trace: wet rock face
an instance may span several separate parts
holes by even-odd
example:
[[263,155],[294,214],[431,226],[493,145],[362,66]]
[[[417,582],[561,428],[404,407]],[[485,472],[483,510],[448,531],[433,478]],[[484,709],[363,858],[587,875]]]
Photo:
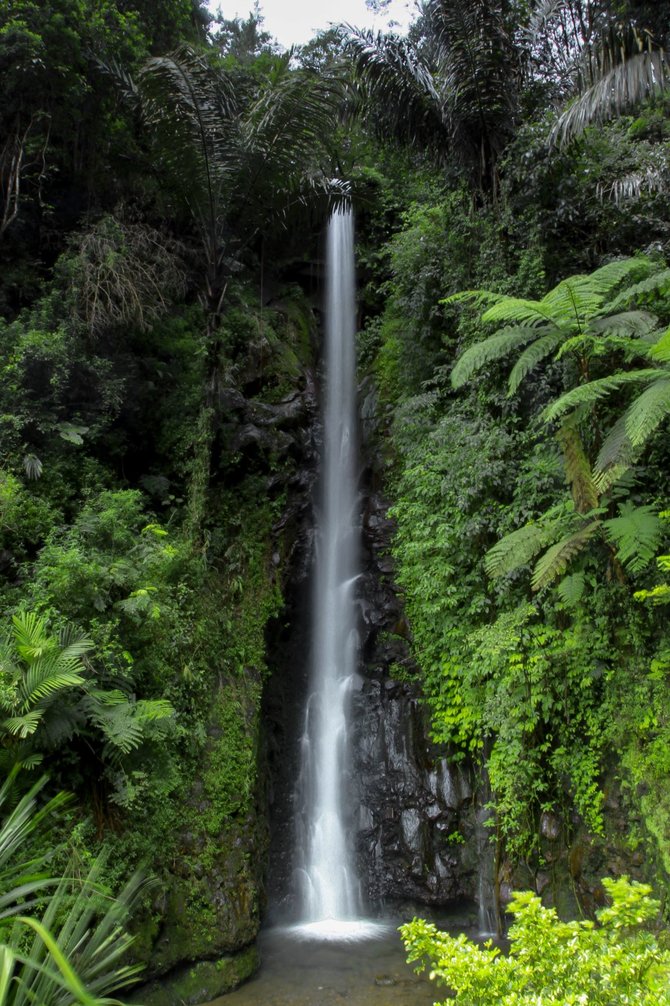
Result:
[[352,701],[352,777],[360,804],[356,840],[360,874],[368,900],[373,904],[387,899],[419,901],[435,905],[474,896],[477,888],[476,856],[472,856],[475,829],[473,792],[467,770],[450,764],[442,751],[429,741],[429,724],[415,685],[393,679],[391,671],[395,664],[411,675],[407,625],[392,577],[393,565],[390,550],[394,524],[388,517],[388,503],[378,492],[370,491],[365,502],[363,524],[363,571],[361,597],[362,678]]
[[[352,830],[363,897],[373,908],[385,901],[417,901],[436,905],[476,896],[478,887],[476,825],[473,792],[467,769],[448,764],[443,752],[429,741],[429,722],[420,702],[418,687],[392,678],[391,669],[398,665],[412,678],[408,641],[409,630],[393,579],[393,562],[390,552],[394,523],[388,518],[388,502],[376,488],[373,468],[364,474],[361,560],[363,572],[359,582],[359,625],[362,665],[351,698],[349,826]],[[266,917],[271,923],[296,916],[296,781],[299,771],[299,742],[309,687],[310,617],[312,591],[310,577],[314,546],[313,513],[309,506],[291,511],[291,571],[285,588],[286,610],[271,634],[269,659],[272,675],[263,698],[271,842]],[[301,469],[304,484],[314,486],[320,434],[318,420],[312,427],[312,445]]]

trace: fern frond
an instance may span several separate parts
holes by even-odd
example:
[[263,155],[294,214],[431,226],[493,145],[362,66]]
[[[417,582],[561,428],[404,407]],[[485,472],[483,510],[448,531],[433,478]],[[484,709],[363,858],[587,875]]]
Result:
[[538,561],[533,572],[532,583],[532,589],[537,592],[550,584],[555,579],[564,572],[568,565],[584,548],[601,527],[601,522],[596,520],[577,531],[566,536],[550,548]]
[[534,369],[540,362],[559,348],[564,337],[562,332],[557,331],[539,338],[524,350],[510,374],[508,385],[508,395],[513,395],[530,371]]
[[626,474],[630,472],[630,465],[624,462],[619,462],[611,465],[601,472],[595,474],[594,479],[594,484],[598,492],[603,496],[618,483],[621,482]]
[[549,524],[528,524],[510,533],[497,542],[486,554],[484,560],[485,568],[489,577],[494,578],[501,577],[530,562],[555,536],[555,523]]
[[585,588],[585,577],[583,573],[575,573],[564,577],[557,586],[557,592],[562,601],[569,607],[574,607],[579,603],[583,596]]
[[644,298],[651,294],[664,295],[670,288],[670,269],[664,267],[641,281],[637,282],[621,291],[608,305],[608,310],[615,312],[633,303],[637,302],[639,298]]
[[485,323],[512,323],[534,327],[548,323],[554,325],[555,319],[549,309],[544,306],[541,302],[512,297],[505,297],[495,303],[484,312],[481,319]]
[[619,506],[619,516],[603,522],[603,527],[608,538],[617,549],[617,557],[621,563],[633,572],[639,572],[654,559],[660,543],[662,532],[662,526],[657,514],[650,505],[637,507],[630,503],[624,503]]
[[575,426],[568,420],[562,427],[558,434],[557,439],[564,454],[566,481],[570,487],[577,512],[585,514],[597,508],[599,501],[598,494],[592,476],[590,464],[586,456],[581,438]]
[[567,392],[543,411],[542,417],[546,423],[552,422],[567,412],[572,411],[581,406],[590,405],[606,397],[612,392],[627,384],[643,383],[658,379],[660,372],[656,369],[643,369],[634,371],[624,372],[596,380],[577,387]]
[[138,700],[135,704],[135,711],[137,719],[142,722],[152,722],[170,718],[175,715],[175,711],[174,706],[168,701],[161,698],[156,700]]
[[479,304],[487,303],[492,304],[498,303],[502,300],[507,299],[507,295],[500,294],[485,290],[468,290],[454,293],[440,300],[441,304],[449,305],[469,301]]
[[650,356],[654,359],[660,362],[670,362],[670,329],[662,334],[660,338],[651,349]]
[[127,754],[141,744],[143,739],[143,729],[141,724],[134,715],[134,706],[126,701],[115,705],[100,706],[96,709],[91,709],[91,718],[102,731],[108,744],[123,754]]
[[670,413],[670,372],[667,377],[656,381],[636,398],[625,414],[624,419],[625,429],[633,447],[639,447],[648,440],[660,424]]
[[451,380],[453,388],[460,388],[469,381],[473,374],[480,370],[489,363],[501,360],[515,349],[524,345],[535,337],[537,333],[535,329],[521,326],[504,329],[490,337],[469,347],[461,356],[456,363],[451,374]]
[[[641,256],[636,256],[623,259],[619,259],[604,265],[595,270],[588,278],[593,287],[605,298],[615,290],[624,281],[640,283],[659,267],[648,258]],[[607,309],[612,311],[612,305]]]
[[543,309],[549,313],[553,318],[561,318],[565,325],[571,323],[581,324],[599,310],[603,301],[603,296],[598,287],[598,283],[592,283],[592,276],[576,275],[564,280],[546,294],[540,303]]
[[633,460],[634,453],[626,429],[623,415],[617,421],[608,433],[603,443],[597,458],[594,468],[597,477],[613,466],[622,465],[629,467]]
[[[657,324],[656,316],[642,310],[629,310],[613,314],[609,313],[603,316],[594,318],[589,322],[589,328],[592,332],[618,336],[629,336],[641,338],[653,331]],[[640,346],[640,351],[644,350],[646,355],[649,347]]]

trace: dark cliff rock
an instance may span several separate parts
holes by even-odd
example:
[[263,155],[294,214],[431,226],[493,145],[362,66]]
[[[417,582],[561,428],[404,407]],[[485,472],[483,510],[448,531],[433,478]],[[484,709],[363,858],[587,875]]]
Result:
[[[440,905],[475,896],[477,889],[477,856],[473,855],[475,824],[472,781],[467,769],[450,763],[443,750],[429,741],[429,723],[416,685],[410,682],[413,673],[408,642],[408,629],[398,591],[394,584],[391,551],[393,523],[388,517],[388,502],[372,486],[366,494],[362,529],[364,565],[361,589],[361,621],[362,679],[353,701],[353,771],[361,806],[357,824],[357,845],[360,869],[371,903],[408,900]],[[399,671],[406,680],[397,680],[392,676]],[[368,483],[374,483],[374,472],[368,472]]]

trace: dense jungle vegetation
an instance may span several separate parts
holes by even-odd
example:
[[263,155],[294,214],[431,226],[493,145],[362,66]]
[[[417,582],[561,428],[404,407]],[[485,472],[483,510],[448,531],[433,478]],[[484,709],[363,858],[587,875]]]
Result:
[[[361,373],[375,379],[375,448],[384,459],[394,520],[396,577],[406,604],[414,663],[395,672],[421,684],[436,738],[456,757],[486,768],[500,869],[542,869],[542,830],[557,824],[570,854],[587,843],[618,846],[654,885],[666,913],[670,868],[670,484],[667,437],[670,402],[670,123],[666,90],[670,3],[639,0],[426,1],[406,40],[342,27],[283,54],[253,13],[247,21],[214,19],[194,0],[7,0],[0,11],[0,257],[0,594],[3,616],[1,671],[0,1003],[98,1003],[135,974],[122,962],[128,913],[134,912],[135,956],[175,963],[155,942],[174,891],[191,940],[178,959],[195,960],[221,923],[203,893],[228,835],[241,904],[253,901],[251,874],[263,845],[244,848],[244,835],[257,815],[259,710],[266,669],[265,626],[282,608],[286,512],[301,488],[295,444],[282,427],[314,354],[319,232],[330,209],[350,197],[357,213]],[[190,847],[184,838],[196,809],[201,833]],[[611,804],[624,811],[628,829],[617,833]]]

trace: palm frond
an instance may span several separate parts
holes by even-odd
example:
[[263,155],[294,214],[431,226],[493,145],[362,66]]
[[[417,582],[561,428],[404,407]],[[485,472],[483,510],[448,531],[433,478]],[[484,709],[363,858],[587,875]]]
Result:
[[363,93],[364,104],[373,110],[369,116],[376,132],[385,138],[402,142],[418,143],[439,156],[449,144],[448,133],[441,112],[441,99],[431,72],[420,54],[408,40],[391,34],[387,35],[357,28],[344,24],[339,29],[344,54],[354,65],[355,77]]
[[489,363],[501,360],[514,350],[524,345],[536,336],[537,330],[530,327],[512,327],[503,329],[496,334],[467,348],[456,363],[451,374],[451,380],[453,388],[460,388],[469,381],[473,374],[480,370]]
[[443,113],[448,125],[452,141],[452,148],[470,168],[473,178],[479,186],[495,184],[496,162],[511,136],[517,112],[518,53],[500,5],[484,0],[472,0],[468,4],[450,2],[446,0],[426,0],[424,10],[436,51]]
[[561,345],[564,336],[563,332],[558,331],[537,339],[523,351],[510,374],[508,385],[509,389],[508,395],[514,394],[525,377],[543,360],[554,353]]
[[23,658],[27,660],[37,659],[55,648],[57,644],[56,640],[48,635],[46,629],[47,621],[45,617],[39,616],[34,612],[19,612],[12,617],[15,644],[18,651]]
[[590,125],[603,122],[620,115],[632,108],[648,97],[661,93],[666,85],[668,71],[664,53],[660,50],[645,50],[629,56],[610,69],[567,108],[559,118],[550,135],[550,142],[559,146],[564,146],[579,135]]
[[601,524],[600,520],[595,520],[578,530],[566,536],[550,548],[538,561],[533,571],[532,588],[536,592],[548,586],[560,575],[564,572],[571,561],[583,550],[594,535],[599,531]]
[[552,422],[566,413],[586,405],[592,405],[627,384],[646,383],[658,379],[660,372],[656,369],[643,369],[634,371],[624,372],[590,382],[570,390],[545,409],[542,415],[545,422]]
[[658,550],[662,534],[662,524],[651,506],[635,506],[629,502],[619,505],[619,516],[602,522],[608,538],[617,548],[617,559],[632,572],[639,572],[653,560]]
[[660,424],[670,413],[670,372],[667,377],[657,380],[636,398],[625,414],[624,421],[626,433],[633,447],[639,447],[648,440]]
[[34,662],[28,670],[22,683],[22,690],[25,696],[23,703],[25,711],[30,710],[37,704],[51,697],[56,693],[68,688],[76,687],[86,684],[86,679],[74,668],[81,667],[77,658],[68,662],[58,659],[46,662],[42,660]]
[[24,739],[34,734],[40,724],[43,714],[43,710],[31,710],[21,715],[8,718],[2,723],[2,727],[11,735]]
[[230,140],[239,110],[239,100],[234,79],[221,70],[215,70],[204,56],[186,45],[171,54],[150,59],[140,71],[138,82],[144,119],[161,159],[168,169],[171,179],[181,184],[187,199],[204,226],[212,227],[217,210],[222,182],[234,159],[236,147]]

